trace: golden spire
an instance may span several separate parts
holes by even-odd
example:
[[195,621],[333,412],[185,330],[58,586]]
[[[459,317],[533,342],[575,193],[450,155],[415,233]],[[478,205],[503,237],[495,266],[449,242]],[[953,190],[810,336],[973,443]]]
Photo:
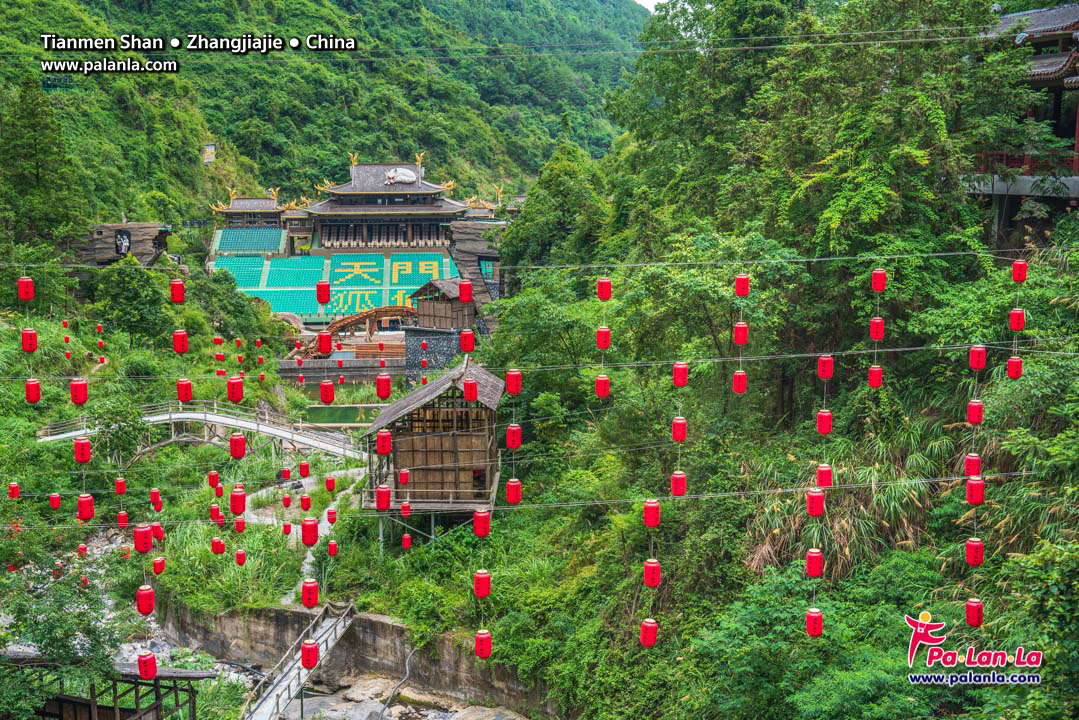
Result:
[[503,187],[504,186],[500,185],[495,188],[495,192],[497,200],[497,204],[500,205],[502,204],[503,192]]
[[417,153],[415,157],[417,167],[422,168],[426,150],[421,152]]
[[228,188],[227,188],[229,195],[230,202],[236,198],[236,192],[234,188],[230,187]]
[[276,203],[278,199],[280,189],[279,187],[269,188],[269,193],[272,198]]
[[455,187],[455,181],[449,179],[443,186],[447,196],[451,195]]
[[358,154],[353,152],[349,152],[348,155],[350,162],[350,166],[355,166],[359,164]]

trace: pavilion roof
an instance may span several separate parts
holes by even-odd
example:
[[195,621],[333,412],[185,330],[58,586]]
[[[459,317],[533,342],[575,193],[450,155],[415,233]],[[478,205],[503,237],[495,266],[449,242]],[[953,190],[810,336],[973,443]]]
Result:
[[[348,182],[330,188],[329,193],[336,194],[436,194],[446,191],[444,186],[429,182],[423,179],[423,171],[420,165],[404,163],[358,163],[350,166],[350,178]],[[391,173],[398,168],[409,172],[397,175],[400,179],[409,173],[416,179],[408,182],[398,179],[396,182],[389,182]]]

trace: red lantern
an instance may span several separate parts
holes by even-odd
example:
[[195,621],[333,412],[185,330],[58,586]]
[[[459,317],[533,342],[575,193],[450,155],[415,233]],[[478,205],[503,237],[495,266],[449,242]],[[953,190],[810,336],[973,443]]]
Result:
[[326,490],[332,493],[335,489],[335,476],[326,476],[324,480]]
[[152,680],[156,677],[157,671],[156,657],[153,652],[146,651],[139,654],[137,660],[137,664],[140,678],[147,681]]
[[337,342],[336,343],[336,350],[340,352],[343,348],[343,344],[339,341]]
[[378,485],[376,488],[376,509],[380,511],[386,511],[389,509],[391,501],[391,488],[387,485],[383,483]]
[[1010,312],[1010,327],[1013,332],[1019,332],[1023,330],[1025,325],[1025,315],[1024,310],[1017,308],[1013,308]]
[[193,390],[191,382],[186,379],[179,379],[176,384],[177,396],[178,401],[181,403],[191,402],[193,395]]
[[207,478],[209,487],[216,487],[219,482],[219,473],[216,471],[208,471]]
[[671,494],[674,496],[684,496],[686,492],[687,482],[686,474],[682,471],[675,471],[671,473],[670,482]]
[[312,669],[317,666],[319,659],[319,646],[315,641],[309,640],[303,643],[301,649],[301,664],[304,669]]
[[17,482],[10,482],[8,488],[8,495],[9,499],[18,499],[20,496],[20,488]]
[[833,356],[828,354],[818,356],[817,369],[817,373],[819,378],[824,381],[830,380],[833,376],[834,362]]
[[507,426],[506,433],[506,447],[512,450],[515,450],[519,448],[521,444],[521,426],[517,424],[511,424]]
[[808,514],[813,517],[818,517],[822,515],[824,510],[824,492],[818,488],[814,488],[809,490],[806,495],[806,503]]
[[520,370],[512,369],[506,371],[506,390],[508,394],[516,396],[522,391],[522,374]]
[[212,341],[214,345],[220,346],[223,345],[223,338],[219,336],[215,336]]
[[658,624],[653,618],[647,618],[642,621],[640,628],[640,642],[643,647],[650,648],[654,646],[657,640],[658,634]]
[[243,380],[240,378],[235,376],[230,378],[227,383],[227,395],[229,402],[238,403],[243,400]]
[[522,484],[518,479],[514,478],[506,482],[505,493],[507,503],[514,505],[520,503],[522,496]]
[[215,356],[215,361],[219,362],[223,362],[224,360],[224,354],[220,352],[216,352],[214,358]]
[[595,380],[595,393],[598,398],[605,398],[609,396],[610,390],[610,378],[606,375],[598,375]]
[[384,350],[384,343],[380,341],[378,344],[378,349],[380,352]]
[[218,485],[214,487],[215,493],[215,497],[220,498],[223,496],[223,486],[219,484],[220,485]]
[[654,588],[659,586],[661,581],[661,563],[656,559],[652,558],[645,561],[644,566],[644,584],[648,587]]
[[975,627],[979,627],[983,624],[984,616],[983,602],[976,598],[972,598],[967,600],[965,607],[965,615],[968,626]]
[[[297,367],[302,367],[303,362],[303,358],[302,358],[297,357],[296,360]],[[302,377],[302,376],[303,375],[299,376]]]
[[337,517],[335,508],[331,508],[326,511],[327,517],[327,521],[330,525],[335,524]]
[[245,436],[241,433],[233,433],[230,437],[229,448],[230,446],[230,454],[233,459],[242,459],[246,453],[246,441]]
[[681,443],[686,440],[687,430],[687,423],[685,418],[681,417],[675,417],[672,421],[672,428],[671,432],[672,440],[677,443]]
[[153,543],[152,532],[148,524],[140,524],[135,527],[133,532],[134,536],[134,547],[135,551],[142,554],[147,553],[152,549]]
[[492,638],[490,632],[485,629],[481,629],[476,632],[474,647],[475,654],[478,658],[483,659],[490,657],[492,650]]
[[399,472],[399,483],[402,485],[406,485],[409,480],[409,469],[401,469]]
[[389,455],[392,449],[392,436],[389,430],[379,430],[376,435],[376,450],[379,455]]
[[282,498],[282,503],[284,508],[290,507],[291,503],[291,498],[289,494],[285,494]]
[[738,322],[734,324],[733,333],[733,340],[735,345],[742,346],[746,345],[748,341],[748,325],[743,322]]
[[807,634],[811,637],[818,637],[822,634],[823,628],[823,619],[821,611],[816,608],[809,608],[806,613],[806,618],[805,622]]
[[335,398],[334,384],[332,380],[325,380],[320,383],[320,401],[324,404],[328,405],[333,403]]
[[104,364],[105,362],[105,356],[103,355],[98,357],[99,364]]
[[158,556],[152,562],[152,570],[155,575],[160,575],[164,571],[166,562],[164,557]]
[[318,352],[321,354],[330,354],[332,351],[332,337],[330,332],[326,331],[320,331],[317,335],[317,342]]
[[871,286],[873,291],[879,293],[885,291],[887,277],[885,269],[879,268],[873,270],[871,276]]
[[163,526],[158,522],[152,522],[150,528],[151,526],[151,534],[155,541],[159,542],[164,539],[164,535]]
[[224,554],[225,550],[225,544],[223,540],[218,537],[214,537],[211,541],[211,550],[213,554]]
[[114,485],[115,493],[118,495],[124,495],[126,492],[126,481],[123,477],[119,477],[115,479]]
[[475,337],[474,332],[470,329],[463,329],[460,334],[460,348],[462,353],[470,353],[474,351],[475,345]]
[[92,456],[91,444],[89,438],[84,437],[80,437],[74,439],[74,456],[77,463],[84,464],[90,461]]
[[981,475],[981,460],[979,455],[975,453],[968,453],[964,459],[964,474],[968,476],[974,476]]
[[96,332],[100,333],[103,332],[103,327],[100,323],[96,325]]
[[830,465],[826,464],[818,464],[816,471],[816,482],[818,487],[822,488],[827,487],[831,487],[833,483],[833,471]]
[[[241,365],[243,364],[243,357],[245,357],[241,354],[236,355],[237,363]],[[241,370],[241,377],[243,377],[243,373]]]
[[170,282],[170,290],[171,302],[175,304],[182,304],[185,300],[185,286],[182,279],[172,279]]
[[688,381],[688,365],[684,362],[677,362],[673,364],[672,377],[674,386],[679,388],[687,386]]
[[255,344],[257,348],[261,348],[263,343],[261,338],[257,338],[259,339],[256,339]]
[[310,467],[309,462],[305,461],[301,461],[298,465],[300,477],[304,478],[308,477],[310,473]]
[[301,510],[307,511],[310,510],[311,504],[311,497],[307,494],[302,494],[300,497],[300,502]]
[[745,371],[741,370],[738,370],[733,373],[732,380],[732,389],[735,394],[741,395],[746,392],[747,384],[747,375]]
[[282,525],[283,534],[287,536],[291,534],[291,522],[285,521]]
[[390,376],[385,373],[379,373],[376,377],[376,393],[379,399],[387,399],[391,394],[392,390],[391,385],[392,381]]
[[410,516],[411,510],[409,501],[403,501],[400,506],[400,509],[402,517],[406,517]]
[[832,430],[832,413],[825,409],[823,409],[818,411],[816,418],[817,433],[824,435],[830,434]]
[[17,286],[18,298],[20,302],[27,303],[33,300],[35,295],[34,280],[29,277],[24,276],[17,279]]
[[302,582],[301,589],[301,601],[304,607],[310,609],[316,607],[319,601],[319,589],[317,581],[311,578],[307,578]]
[[471,303],[473,300],[473,290],[471,281],[465,279],[460,280],[458,287],[459,289],[459,300],[463,303]]
[[602,277],[597,280],[597,297],[602,301],[608,301],[611,297],[611,291],[612,287],[610,278]]
[[212,521],[216,522],[219,516],[220,512],[219,506],[215,503],[210,505],[210,517]]
[[749,275],[744,273],[736,275],[734,284],[736,297],[744,297],[748,296],[750,288],[750,279]]
[[645,500],[643,512],[643,520],[646,527],[654,528],[659,526],[661,518],[660,502],[656,499]]
[[321,306],[330,302],[331,292],[330,283],[327,281],[318,281],[316,284],[316,300]]
[[985,368],[986,362],[986,346],[978,344],[980,345],[971,345],[969,352],[969,365],[972,370],[979,371]]
[[977,400],[972,400],[968,402],[966,420],[970,424],[975,425],[983,423],[984,409],[983,401]]
[[427,383],[427,378],[424,374],[424,376],[421,376],[421,385],[426,385]]
[[31,379],[25,380],[25,399],[27,403],[34,404],[39,403],[41,395],[40,382],[36,379]]
[[259,382],[263,382],[265,377],[264,374],[265,373],[260,373],[258,377]]
[[245,489],[235,484],[230,493],[229,503],[230,511],[235,515],[240,515],[244,513],[246,509],[246,498]]
[[476,510],[473,514],[473,530],[475,535],[482,538],[488,536],[490,532],[490,512],[486,510]]
[[465,402],[476,402],[478,398],[478,386],[476,381],[471,378],[465,378],[462,383],[462,386]]
[[99,349],[103,349],[104,347],[104,341],[103,339],[99,339],[97,343],[97,345]]
[[117,524],[120,529],[126,528],[128,524],[128,514],[124,511],[119,511],[117,514]]
[[139,613],[145,616],[152,614],[154,610],[155,600],[154,589],[148,585],[141,585],[136,592],[136,607]]
[[1008,359],[1007,366],[1007,374],[1009,378],[1015,380],[1020,379],[1022,375],[1023,365],[1022,358],[1018,356],[1012,356]]
[[971,566],[977,566],[981,565],[984,559],[984,549],[983,542],[977,538],[970,538],[966,541],[965,550],[966,562]]
[[490,595],[491,585],[491,577],[488,571],[484,569],[480,569],[475,572],[473,586],[474,594],[477,598],[482,599],[486,598]]
[[823,556],[821,550],[812,548],[806,551],[805,562],[806,572],[809,577],[820,577],[823,569]]
[[345,377],[344,375],[340,375],[338,380],[338,384],[343,385],[345,382]]
[[264,364],[264,357],[260,355],[258,356],[257,357],[257,364],[261,365]]
[[234,531],[237,533],[243,533],[246,527],[245,521],[243,517],[236,517],[234,521]]
[[884,336],[884,320],[880,316],[871,318],[870,327],[870,336],[873,341],[879,342],[883,340]]
[[338,554],[338,546],[336,541],[332,540],[327,543],[327,551],[329,556],[334,557]]
[[94,518],[95,511],[93,497],[89,494],[79,494],[77,501],[77,519],[86,522]]
[[52,493],[49,497],[49,503],[50,509],[55,510],[59,510],[61,506],[61,496],[57,493]]
[[426,340],[422,340],[424,341],[421,341],[421,349],[426,350],[428,346]]
[[1012,280],[1016,283],[1021,283],[1025,282],[1027,275],[1027,262],[1024,260],[1014,260],[1012,267]]
[[610,344],[610,338],[611,336],[609,327],[605,326],[600,326],[596,332],[596,346],[598,349],[605,350],[609,348]]
[[984,501],[984,480],[978,476],[972,476],[967,479],[966,486],[966,499],[969,504],[974,505],[981,505]]
[[22,330],[21,338],[22,340],[22,348],[24,352],[29,353],[35,352],[38,346],[37,330],[30,328],[26,328]]
[[868,372],[868,383],[870,387],[876,389],[881,387],[882,383],[882,377],[883,371],[881,366],[877,365],[870,365]]
[[243,566],[246,562],[246,552],[242,549],[238,549],[235,554],[235,561],[238,566]]

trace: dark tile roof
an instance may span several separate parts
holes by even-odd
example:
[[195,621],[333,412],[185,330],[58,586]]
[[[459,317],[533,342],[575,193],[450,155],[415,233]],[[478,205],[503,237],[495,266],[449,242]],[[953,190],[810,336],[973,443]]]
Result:
[[282,211],[282,218],[304,218],[310,216],[305,208],[293,208]]
[[504,388],[504,381],[466,358],[463,363],[417,389],[384,408],[368,429],[364,436],[371,435],[395,421],[421,407],[453,387],[463,390],[463,379],[468,378],[476,380],[478,388],[478,401],[492,410],[497,410]]
[[268,212],[280,210],[275,199],[269,197],[261,198],[237,197],[232,199],[227,211],[236,212]]
[[337,202],[337,198],[332,197],[307,207],[307,211],[311,214],[321,215],[328,214],[375,215],[391,216],[396,215],[434,215],[461,214],[466,209],[465,205],[447,198],[439,198],[431,205],[412,205],[398,204],[376,205],[350,205]]
[[[422,169],[415,164],[397,163],[363,163],[350,166],[350,181],[329,189],[332,194],[375,194],[392,193],[433,194],[445,191],[443,186],[425,181],[422,177]],[[388,182],[390,172],[396,169],[403,169],[416,178],[408,182]]]
[[1004,34],[1012,32],[1024,32],[1035,35],[1063,32],[1079,28],[1079,2],[1069,4],[1002,15],[997,30],[997,34]]
[[1029,78],[1042,80],[1059,78],[1069,73],[1076,60],[1076,52],[1062,52],[1034,56],[1031,60],[1031,68],[1028,74]]
[[451,299],[458,299],[460,293],[459,286],[460,278],[447,278],[445,279],[438,279],[432,280],[416,290],[408,297],[412,297],[430,292],[429,287],[434,287]]

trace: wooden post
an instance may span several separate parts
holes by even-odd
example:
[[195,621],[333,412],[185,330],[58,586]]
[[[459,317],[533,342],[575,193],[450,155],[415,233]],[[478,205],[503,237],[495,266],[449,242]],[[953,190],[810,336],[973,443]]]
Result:
[[98,720],[98,713],[97,696],[95,684],[91,681],[89,685],[90,718],[90,720]]
[[1076,118],[1075,139],[1072,163],[1072,171],[1074,175],[1079,175],[1079,105],[1077,105]]

